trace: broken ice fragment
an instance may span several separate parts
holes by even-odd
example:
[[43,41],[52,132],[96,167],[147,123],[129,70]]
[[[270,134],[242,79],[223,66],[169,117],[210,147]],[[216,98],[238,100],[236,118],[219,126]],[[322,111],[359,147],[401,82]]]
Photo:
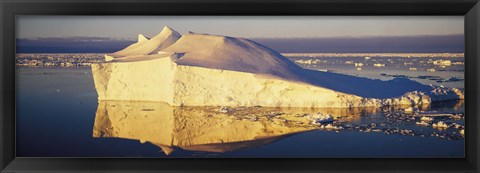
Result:
[[433,118],[424,116],[422,118],[421,116],[421,121],[427,122],[428,121],[433,121]]
[[437,123],[432,124],[433,127],[440,128],[448,128],[448,125],[442,121],[440,121]]
[[328,123],[333,123],[334,119],[332,115],[319,113],[315,113],[317,114],[309,115],[308,114],[307,118],[312,121],[311,125],[312,124],[318,125]]

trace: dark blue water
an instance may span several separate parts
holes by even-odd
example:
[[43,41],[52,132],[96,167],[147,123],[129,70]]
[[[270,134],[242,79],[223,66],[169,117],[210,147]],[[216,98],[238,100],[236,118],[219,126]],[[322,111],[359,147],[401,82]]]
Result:
[[[141,142],[137,139],[132,139],[109,137],[94,137],[93,133],[98,103],[91,73],[89,68],[25,68],[17,68],[17,88],[16,93],[17,127],[17,157],[250,157],[281,157],[356,158],[400,157],[415,158],[447,158],[464,156],[464,139],[449,140],[436,137],[426,137],[379,133],[369,133],[345,130],[335,131],[315,130],[302,133],[296,133],[283,136],[255,145],[248,144],[240,149],[224,152],[212,152],[197,150],[190,150],[174,147],[174,151],[170,155],[165,155],[161,148],[149,142]],[[437,108],[450,110],[452,106]],[[363,115],[361,119],[369,118],[369,115]]]

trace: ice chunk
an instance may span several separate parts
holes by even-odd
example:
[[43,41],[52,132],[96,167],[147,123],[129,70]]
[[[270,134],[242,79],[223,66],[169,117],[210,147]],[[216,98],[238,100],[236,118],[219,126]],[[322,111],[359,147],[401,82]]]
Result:
[[440,121],[437,123],[432,124],[433,127],[440,128],[448,128],[448,125],[442,121]]
[[452,62],[449,60],[436,60],[431,62],[435,65],[442,66],[448,66],[452,65]]
[[230,108],[228,107],[221,106],[223,107],[219,107],[221,108],[217,111],[223,113],[228,113],[230,110]]
[[336,126],[335,126],[331,124],[326,124],[328,125],[321,125],[320,127],[321,129],[334,130],[339,130],[343,128]]
[[408,107],[410,108],[405,108],[404,111],[406,113],[412,113],[413,111],[413,107]]
[[434,121],[433,120],[433,118],[424,116],[422,118],[421,116],[421,121],[424,122]]
[[319,113],[315,113],[317,114],[309,115],[308,114],[307,118],[312,121],[311,125],[312,124],[318,125],[328,123],[333,123],[334,119],[332,115]]
[[386,64],[376,63],[373,65],[376,67],[384,67],[385,65]]
[[294,62],[301,64],[310,64],[308,65],[312,64],[316,64],[320,62],[320,60],[316,59],[310,59],[308,60],[297,60]]
[[428,126],[429,124],[428,123],[424,121],[419,121],[421,122],[416,122],[416,125],[424,126]]

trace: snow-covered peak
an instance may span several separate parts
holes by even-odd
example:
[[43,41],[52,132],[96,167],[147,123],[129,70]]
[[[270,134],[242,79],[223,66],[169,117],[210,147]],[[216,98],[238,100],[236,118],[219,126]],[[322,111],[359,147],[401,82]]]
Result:
[[264,74],[276,76],[284,78],[296,78],[303,69],[277,52],[269,48],[247,39],[224,36],[204,34],[198,34],[190,33],[183,35],[176,43],[161,51],[168,52],[185,53],[183,57],[176,61],[177,64],[182,65],[194,66],[217,69],[254,73],[255,74]]
[[165,26],[160,33],[150,39],[140,34],[137,42],[122,50],[106,56],[106,60],[110,61],[116,59],[119,61],[125,60],[132,61],[139,61],[150,58],[141,57],[148,55],[156,54],[160,52],[165,53],[173,53],[176,55],[180,55],[176,61],[177,64],[182,65],[195,66],[209,68],[245,72],[257,74],[273,75],[278,77],[291,79],[298,78],[303,69],[277,52],[269,48],[247,39],[217,35],[201,34],[190,32],[182,36],[178,32],[167,26]]
[[165,26],[161,32],[157,35],[148,40],[145,36],[140,34],[138,37],[138,42],[135,43],[129,46],[124,49],[111,54],[105,55],[106,61],[110,61],[116,58],[131,56],[146,55],[155,54],[159,51],[171,45],[178,40],[182,36],[178,32],[174,30],[167,26]]
[[168,26],[164,26],[163,28],[156,36],[152,37],[152,39],[157,38],[163,38],[171,36],[179,36],[180,38],[181,34],[179,34],[179,33]]
[[171,33],[176,32],[176,31],[172,29],[172,28],[167,25],[163,27],[162,32],[169,33]]
[[138,37],[138,42],[141,42],[149,40],[143,35],[143,34],[139,34]]

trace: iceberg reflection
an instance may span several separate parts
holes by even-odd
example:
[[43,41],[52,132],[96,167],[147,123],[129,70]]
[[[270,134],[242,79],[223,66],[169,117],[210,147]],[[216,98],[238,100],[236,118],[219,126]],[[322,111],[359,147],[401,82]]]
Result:
[[143,143],[148,142],[160,147],[164,153],[168,155],[173,152],[175,148],[179,148],[192,151],[225,152],[264,145],[292,135],[312,130],[319,129],[319,125],[311,125],[311,119],[306,118],[306,115],[319,113],[332,115],[336,119],[340,117],[344,121],[357,121],[360,116],[380,111],[374,108],[335,109],[319,108],[275,108],[253,107],[224,108],[216,107],[173,107],[163,103],[153,102],[100,101],[96,114],[93,132],[93,138],[120,138],[138,140]]

